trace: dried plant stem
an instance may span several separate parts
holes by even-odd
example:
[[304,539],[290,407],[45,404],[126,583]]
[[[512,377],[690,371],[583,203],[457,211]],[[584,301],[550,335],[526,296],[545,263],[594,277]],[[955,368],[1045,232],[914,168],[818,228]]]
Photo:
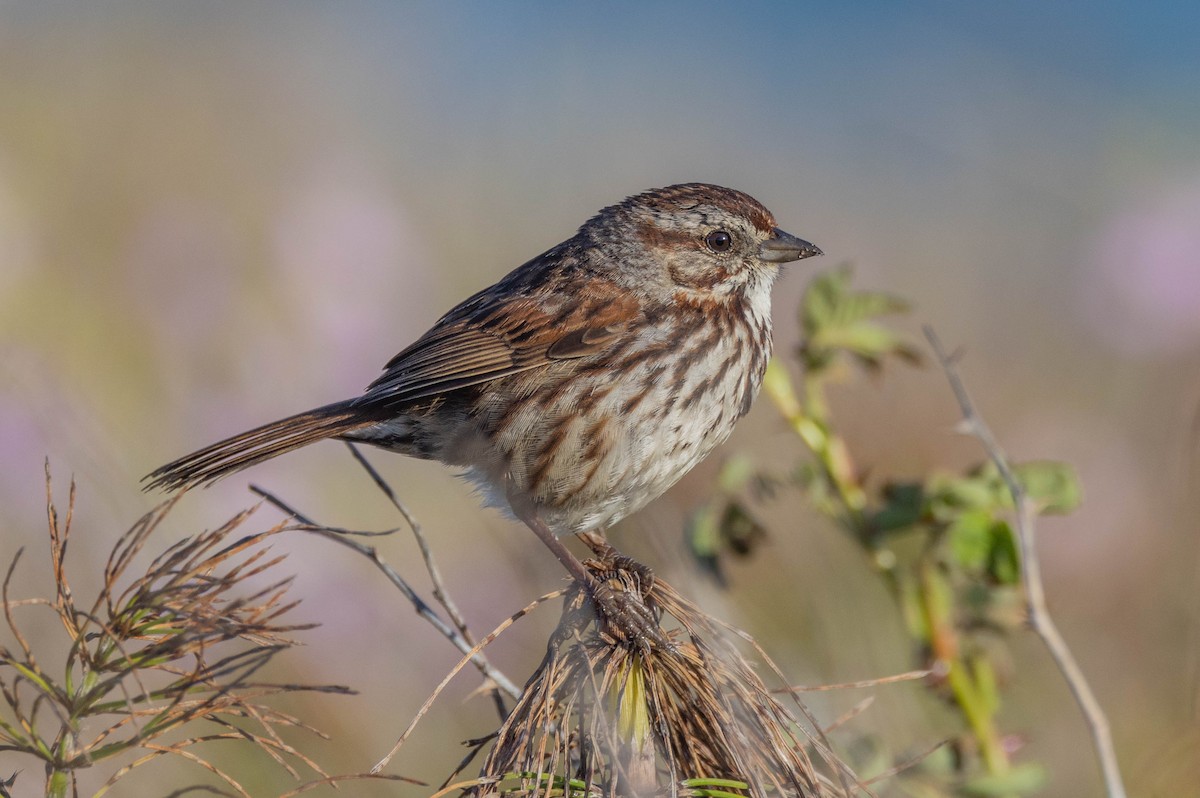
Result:
[[446,611],[452,622],[467,641],[473,645],[474,641],[462,614],[446,588],[431,548],[419,522],[399,498],[395,492],[353,442],[346,441],[347,446],[356,460],[364,469],[401,515],[410,529],[416,541],[432,584],[433,595]]
[[864,786],[881,782],[918,765],[950,741],[944,740],[932,745],[922,752],[909,758],[903,762],[879,773],[863,782]]
[[[474,647],[476,642],[460,610],[446,587],[432,549],[419,522],[388,483],[353,442],[345,441],[346,445],[356,460],[399,513],[408,526],[416,542],[431,583],[432,595],[444,609],[451,622],[465,641]],[[506,717],[508,711],[499,687],[489,690],[500,718]]]
[[1030,626],[1045,644],[1079,706],[1091,731],[1109,798],[1125,798],[1126,792],[1122,780],[1107,718],[1074,657],[1052,618],[1045,601],[1044,589],[1035,542],[1035,519],[1037,512],[1015,475],[1003,450],[975,408],[957,369],[956,358],[946,353],[939,338],[930,326],[924,326],[924,333],[936,355],[963,414],[962,430],[977,439],[997,469],[1012,497],[1016,514],[1015,525],[1021,555],[1020,564]]
[[351,781],[387,781],[413,784],[424,787],[425,783],[408,777],[396,775],[366,773],[368,774],[348,774],[331,776],[307,783],[292,791],[283,794],[278,798],[293,798],[304,793],[323,786],[339,786],[342,782]]
[[[441,617],[392,566],[382,559],[375,547],[360,543],[342,532],[316,523],[271,493],[252,484],[249,489],[277,508],[299,521],[301,525],[298,529],[316,534],[354,550],[372,562],[405,597],[413,606],[419,616],[428,622],[463,654],[471,654],[474,647],[460,631]],[[507,695],[515,700],[520,696],[521,690],[500,671],[493,667],[482,653],[475,652],[470,660],[481,673]]]
[[385,768],[410,736],[422,718],[426,715],[433,704],[457,674],[481,651],[514,623],[545,602],[562,596],[567,590],[560,589],[543,595],[533,601],[516,613],[506,619],[482,640],[475,645],[443,678],[409,723],[389,752],[374,765],[370,772],[375,775]]
[[[48,467],[46,477],[51,573],[56,587],[53,599],[11,600],[9,583],[20,559],[19,550],[0,586],[2,617],[18,650],[0,645],[0,698],[6,719],[0,720],[0,749],[40,759],[46,773],[42,791],[50,798],[78,795],[78,771],[121,757],[138,755],[116,769],[95,795],[102,795],[143,764],[167,756],[197,764],[225,783],[215,794],[249,796],[249,792],[203,753],[213,742],[232,740],[252,744],[294,778],[301,778],[294,761],[325,778],[320,766],[284,740],[283,728],[321,733],[263,702],[272,697],[307,690],[348,694],[349,688],[259,681],[262,667],[296,643],[286,635],[312,626],[282,620],[296,603],[286,597],[291,578],[270,579],[284,557],[271,555],[270,540],[286,528],[285,523],[255,534],[236,536],[249,513],[240,513],[219,527],[177,540],[154,557],[143,572],[135,562],[177,499],[158,505],[119,537],[103,566],[103,583],[89,609],[77,604],[69,583],[66,563],[76,493],[73,481],[65,517],[55,507]],[[17,623],[16,608],[48,610],[59,623],[69,645],[38,657]],[[11,780],[0,783],[0,798],[10,795]],[[214,733],[199,732],[201,721],[218,726]]]
[[925,679],[931,675],[932,671],[928,669],[920,669],[883,677],[858,681],[810,686],[790,686],[782,690],[776,690],[772,692],[817,692],[867,688],[887,684]]
[[[596,615],[586,587],[578,580],[567,591],[559,625],[548,643],[544,659],[526,685],[525,692],[495,736],[479,778],[467,793],[481,798],[544,798],[565,793],[587,798],[627,796],[792,796],[796,798],[829,798],[870,792],[829,749],[823,734],[795,692],[788,691],[794,710],[774,697],[758,672],[764,664],[774,678],[783,676],[749,635],[704,613],[661,579],[647,580],[639,565],[607,547],[612,556],[584,561],[594,578],[666,621],[671,646],[644,645],[615,633],[610,624]],[[753,649],[759,662],[751,662],[741,651],[743,641]]]

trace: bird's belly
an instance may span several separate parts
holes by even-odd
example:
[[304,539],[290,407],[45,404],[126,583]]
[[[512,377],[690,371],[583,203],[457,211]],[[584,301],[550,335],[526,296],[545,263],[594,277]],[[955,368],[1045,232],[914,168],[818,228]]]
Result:
[[527,400],[499,415],[484,416],[496,423],[478,437],[496,444],[460,462],[469,467],[467,476],[481,487],[493,505],[506,506],[512,490],[526,493],[547,525],[559,535],[608,527],[662,494],[727,438],[761,382],[761,370],[725,365],[714,357],[677,373],[650,370],[615,381],[599,376],[593,379],[577,374],[551,389],[534,392]]

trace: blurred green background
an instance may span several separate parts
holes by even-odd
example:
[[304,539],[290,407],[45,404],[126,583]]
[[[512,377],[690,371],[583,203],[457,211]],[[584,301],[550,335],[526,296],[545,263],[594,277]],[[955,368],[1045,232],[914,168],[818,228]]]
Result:
[[[1200,795],[1200,562],[1196,537],[1200,325],[1200,8],[1193,3],[634,4],[0,2],[0,554],[28,547],[13,595],[47,594],[42,459],[49,456],[61,502],[72,474],[81,490],[71,553],[78,593],[87,594],[116,535],[161,498],[139,493],[138,477],[164,462],[231,432],[361,391],[385,361],[459,300],[566,237],[596,209],[642,189],[693,179],[732,185],[764,201],[786,229],[819,244],[828,255],[789,269],[776,291],[776,348],[785,355],[796,343],[795,308],[811,271],[853,261],[859,285],[902,294],[917,307],[905,329],[926,321],[966,353],[963,370],[983,412],[1014,457],[1070,460],[1082,474],[1086,504],[1071,517],[1043,521],[1041,544],[1051,606],[1109,713],[1132,795]],[[854,545],[789,493],[762,510],[772,536],[760,555],[731,568],[732,589],[721,593],[687,560],[681,532],[686,515],[708,494],[717,464],[711,461],[611,536],[715,612],[754,633],[798,683],[837,682],[900,672],[914,665],[894,609]],[[457,656],[366,563],[300,535],[275,544],[297,574],[298,619],[322,622],[279,678],[351,684],[359,697],[310,699],[287,707],[334,736],[301,745],[333,771],[363,771],[382,755]],[[467,485],[437,465],[373,455],[432,536],[448,581],[478,634],[561,581],[559,567],[525,530],[476,504]],[[841,387],[835,405],[860,463],[882,477],[961,467],[981,457],[972,442],[950,434],[957,412],[939,372],[897,369]],[[378,529],[399,523],[340,446],[323,443],[184,498],[161,542],[216,524],[252,502],[248,481],[270,488],[327,524]],[[1098,775],[1079,715],[1041,647],[1028,635],[1015,640],[1002,722],[1027,758],[1050,766],[1049,796],[1098,795]],[[494,712],[465,671],[391,768],[436,784],[462,756],[458,743],[494,728]],[[914,754],[955,731],[951,715],[916,684],[877,689],[875,705],[849,728]],[[761,401],[725,448],[783,468],[800,455],[771,406]],[[555,612],[546,609],[500,638],[493,659],[519,683],[538,660]],[[157,763],[110,794],[157,795],[202,776],[182,762]],[[256,795],[283,791],[276,769],[218,754]],[[384,556],[423,585],[414,545],[404,535],[380,543]],[[830,720],[865,696],[861,691],[816,696],[815,711]],[[27,768],[15,794],[36,794],[37,768],[0,754],[0,775]],[[357,785],[353,795],[395,794]]]

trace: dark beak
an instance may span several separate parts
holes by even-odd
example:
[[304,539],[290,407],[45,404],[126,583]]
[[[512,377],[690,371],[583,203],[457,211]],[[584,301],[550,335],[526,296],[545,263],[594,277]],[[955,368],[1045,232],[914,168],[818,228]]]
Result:
[[819,248],[810,243],[783,231],[778,228],[774,228],[769,238],[760,245],[760,259],[776,263],[784,263],[824,254]]

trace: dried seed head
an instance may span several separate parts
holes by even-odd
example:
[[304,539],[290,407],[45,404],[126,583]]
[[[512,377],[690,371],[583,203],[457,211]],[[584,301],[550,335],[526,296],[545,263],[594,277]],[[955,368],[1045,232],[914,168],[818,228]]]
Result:
[[801,731],[806,725],[774,697],[730,636],[731,630],[690,603],[659,579],[644,593],[638,575],[589,560],[593,571],[669,621],[672,647],[644,646],[621,640],[597,624],[582,590],[570,594],[548,652],[497,736],[474,795],[533,796],[562,794],[564,790],[582,796],[700,795],[706,787],[737,795],[826,796],[830,776],[843,777],[849,770],[831,755],[821,754],[814,763],[810,750],[827,750]]

